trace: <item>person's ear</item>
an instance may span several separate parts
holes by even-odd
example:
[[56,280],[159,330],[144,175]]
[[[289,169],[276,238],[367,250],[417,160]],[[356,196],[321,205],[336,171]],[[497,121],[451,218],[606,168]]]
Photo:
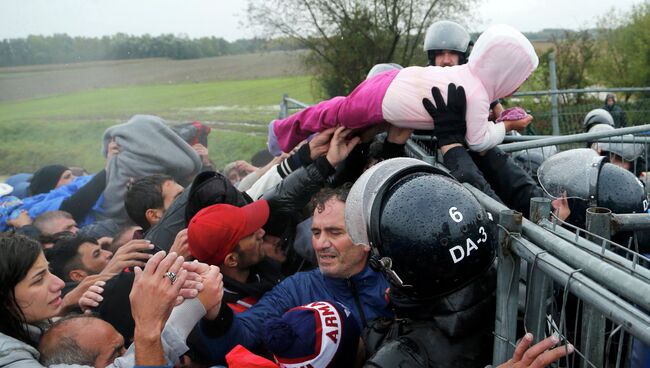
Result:
[[145,213],[145,217],[148,223],[153,226],[154,225],[158,223],[162,217],[163,213],[164,212],[160,209],[147,209]]
[[223,265],[228,267],[230,268],[234,268],[238,266],[238,257],[237,253],[233,252],[229,253],[228,253],[224,259]]
[[86,271],[79,269],[73,269],[75,270],[71,270],[68,274],[70,280],[76,282],[80,282],[89,275]]

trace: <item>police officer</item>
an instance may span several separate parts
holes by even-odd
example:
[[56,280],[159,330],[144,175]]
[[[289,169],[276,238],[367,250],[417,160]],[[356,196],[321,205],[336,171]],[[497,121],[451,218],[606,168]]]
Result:
[[[366,367],[484,367],[491,359],[493,336],[495,302],[494,298],[495,280],[496,228],[490,216],[468,190],[455,180],[444,170],[410,158],[396,158],[379,163],[361,176],[351,189],[346,206],[346,226],[354,243],[369,245],[371,249],[371,266],[383,271],[390,282],[389,299],[395,310],[396,319],[378,319],[366,329],[365,339],[370,357],[366,363]],[[545,340],[525,357],[523,353],[533,339],[527,334],[513,357],[504,367],[526,367],[541,354],[536,364],[541,367],[565,354],[563,347],[540,354],[557,343],[550,338]]]
[[644,186],[632,173],[619,166],[610,163],[608,157],[602,156],[592,149],[581,148],[561,152],[549,158],[538,168],[538,176],[541,186],[546,193],[554,198],[561,198],[566,197],[570,210],[567,214],[566,221],[581,228],[585,226],[585,212],[588,207],[596,206],[607,208],[618,214],[635,213],[644,213],[648,207],[648,203]]
[[[428,65],[445,67],[466,64],[473,45],[469,33],[459,24],[455,22],[447,20],[441,20],[430,25],[425,35],[424,46],[424,51],[427,53]],[[490,121],[500,116],[503,108],[498,100],[493,102],[490,106],[491,112]]]
[[[617,142],[613,141],[609,142],[587,142],[587,147],[595,150],[600,154],[604,156],[608,156],[611,163],[624,168],[638,176],[646,169],[646,165],[643,155],[645,148],[643,144]],[[601,132],[614,130],[615,123],[611,114],[603,108],[594,109],[587,113],[583,121],[583,127],[585,132]],[[629,134],[621,137],[630,139],[634,136]]]

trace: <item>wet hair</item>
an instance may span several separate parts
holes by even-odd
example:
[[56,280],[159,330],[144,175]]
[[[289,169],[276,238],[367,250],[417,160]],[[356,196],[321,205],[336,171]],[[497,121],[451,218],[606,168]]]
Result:
[[164,206],[164,201],[162,193],[162,187],[165,182],[174,180],[171,176],[163,174],[155,174],[140,178],[134,182],[128,189],[125,198],[125,209],[130,219],[145,230],[151,227],[146,217],[146,211],[150,209],[162,209]]
[[15,298],[15,288],[17,284],[23,280],[42,252],[40,244],[34,240],[25,236],[14,234],[0,234],[0,316],[0,332],[4,334],[24,342],[30,343],[30,338],[25,328],[26,320],[24,315]]
[[350,183],[346,183],[339,187],[333,188],[327,187],[322,189],[312,197],[311,202],[312,208],[320,213],[324,210],[326,202],[333,198],[342,202],[345,203],[351,187],[353,185]]
[[85,243],[99,244],[95,238],[80,236],[76,236],[74,237],[66,238],[62,239],[55,243],[54,247],[45,251],[45,255],[49,262],[53,274],[67,282],[72,281],[69,276],[70,271],[77,269],[85,270],[79,250],[80,246]]

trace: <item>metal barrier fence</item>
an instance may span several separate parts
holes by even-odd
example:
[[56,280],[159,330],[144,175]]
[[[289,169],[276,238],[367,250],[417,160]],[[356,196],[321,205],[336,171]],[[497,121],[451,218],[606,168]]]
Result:
[[[561,366],[602,367],[629,367],[631,344],[650,344],[650,293],[650,270],[639,264],[650,260],[639,253],[618,245],[594,233],[612,231],[612,213],[605,209],[594,208],[588,209],[587,222],[591,232],[576,229],[574,233],[565,229],[567,225],[552,216],[550,199],[534,198],[531,202],[531,220],[524,219],[521,214],[507,208],[476,189],[467,185],[485,208],[497,216],[499,235],[497,290],[497,309],[494,350],[494,364],[504,362],[512,355],[517,337],[522,335],[520,330],[533,333],[536,342],[555,333],[562,341],[572,343],[576,348],[576,353],[561,362]],[[616,222],[631,223],[637,229],[649,229],[647,225],[639,226],[638,220],[623,216],[617,217]],[[644,221],[650,221],[650,215],[640,214]],[[525,283],[520,285],[520,274]]]

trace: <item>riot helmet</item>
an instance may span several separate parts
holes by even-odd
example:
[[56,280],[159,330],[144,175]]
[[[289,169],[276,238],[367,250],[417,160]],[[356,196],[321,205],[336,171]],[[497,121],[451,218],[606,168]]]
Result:
[[596,206],[609,208],[615,213],[635,213],[642,212],[647,205],[643,184],[630,172],[608,162],[608,158],[597,154],[594,150],[584,148],[565,151],[557,154],[545,161],[538,169],[538,176],[541,187],[550,197],[559,198],[565,195],[570,200],[571,218],[569,222],[584,227],[584,211],[588,207]]
[[368,73],[366,77],[366,80],[371,78],[379,74],[389,70],[400,70],[404,68],[400,65],[395,63],[381,63],[373,66]]
[[451,21],[444,20],[433,23],[426,31],[424,43],[424,50],[427,54],[429,65],[435,65],[435,57],[437,53],[443,50],[456,51],[459,55],[459,64],[465,64],[471,51],[472,42],[469,33],[458,23]]
[[599,109],[594,109],[589,112],[585,117],[583,121],[583,127],[585,132],[589,132],[593,125],[600,124],[606,124],[615,127],[613,118],[609,112],[601,108],[597,108]]
[[647,209],[647,199],[645,189],[642,183],[635,175],[619,166],[609,163],[605,163],[602,167],[600,171],[597,190],[598,206],[608,208],[614,213],[620,214],[633,213],[644,213]]
[[496,255],[496,228],[491,218],[472,194],[444,170],[410,158],[398,158],[383,161],[364,173],[351,189],[346,205],[346,225],[351,238],[355,244],[366,244],[371,246],[371,266],[381,269],[387,276],[392,285],[391,289],[414,300],[428,300],[449,294],[463,287],[484,274],[493,263]]
[[[609,156],[611,162],[615,158],[611,155],[615,155],[617,160],[622,161],[632,162],[638,159],[641,159],[645,150],[645,146],[640,143],[625,143],[612,140],[608,142],[587,142],[587,147],[594,149],[600,154]],[[616,128],[607,124],[602,124],[598,123],[591,126],[588,131],[589,133],[596,132],[612,131]],[[634,135],[628,134],[626,135],[620,136],[620,138],[633,139]]]

